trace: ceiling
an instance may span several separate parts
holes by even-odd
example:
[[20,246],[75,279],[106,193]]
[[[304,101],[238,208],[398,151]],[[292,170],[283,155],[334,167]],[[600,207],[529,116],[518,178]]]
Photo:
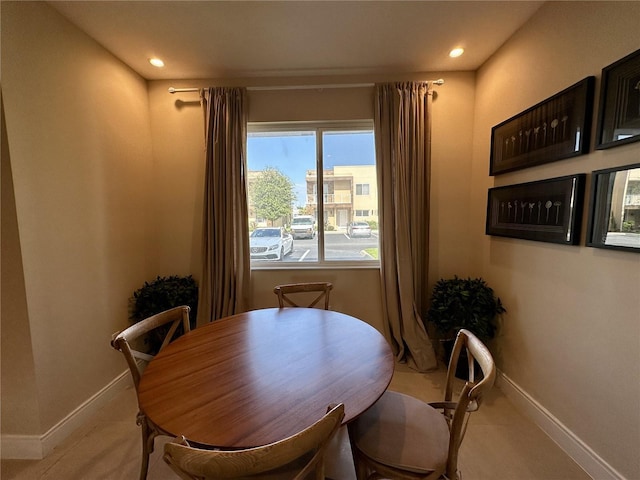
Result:
[[[408,73],[419,72],[475,71],[545,2],[533,1],[344,1],[49,1],[50,5],[146,79],[186,79]],[[465,47],[465,55],[456,59],[449,58],[448,53],[455,46]],[[164,59],[165,67],[158,69],[147,62],[152,56]]]

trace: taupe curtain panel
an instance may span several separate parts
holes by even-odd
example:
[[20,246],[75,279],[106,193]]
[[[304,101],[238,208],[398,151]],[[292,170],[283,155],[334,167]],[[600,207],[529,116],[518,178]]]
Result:
[[245,175],[247,106],[246,88],[216,88],[205,89],[202,97],[205,118],[206,158],[202,258],[203,266],[199,289],[198,325],[247,310],[250,275]]
[[381,276],[385,333],[398,360],[407,362],[411,367],[420,371],[426,371],[438,367],[435,353],[423,322],[426,315],[429,233],[430,150],[431,146],[430,123],[431,95],[427,83],[394,83],[376,85],[374,126],[375,130],[379,200],[381,206],[379,218],[382,234],[380,241]]

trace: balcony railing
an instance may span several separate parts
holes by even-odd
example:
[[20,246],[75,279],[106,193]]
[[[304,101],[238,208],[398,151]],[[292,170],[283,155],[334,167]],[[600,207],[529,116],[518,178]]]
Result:
[[[351,204],[352,200],[352,195],[349,193],[340,193],[338,194],[323,194],[323,201],[325,205],[332,204]],[[307,204],[314,205],[317,203],[316,195],[312,194],[307,194]]]
[[633,194],[629,195],[625,195],[625,206],[640,206],[640,194]]

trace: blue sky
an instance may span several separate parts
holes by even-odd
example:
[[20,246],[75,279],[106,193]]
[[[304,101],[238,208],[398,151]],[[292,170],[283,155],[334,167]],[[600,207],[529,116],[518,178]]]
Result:
[[[271,132],[266,134],[249,134],[247,144],[247,161],[249,170],[262,170],[267,167],[276,167],[296,184],[297,206],[304,205],[306,197],[306,186],[305,179],[306,171],[315,169],[315,132],[297,132],[293,134],[284,133],[275,135]],[[353,132],[325,133],[324,138],[323,164],[325,169],[330,169],[337,165],[370,165],[375,163],[373,132]]]

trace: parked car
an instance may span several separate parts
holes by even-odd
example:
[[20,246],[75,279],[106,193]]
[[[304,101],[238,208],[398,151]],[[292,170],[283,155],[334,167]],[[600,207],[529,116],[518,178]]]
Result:
[[362,236],[367,237],[371,237],[371,229],[370,225],[366,222],[362,221],[355,221],[348,224],[347,228],[347,232],[350,237]]
[[268,228],[258,228],[250,234],[250,259],[264,259],[283,260],[283,257],[293,252],[293,240],[292,235],[288,233],[281,227],[272,227]]
[[314,238],[316,233],[315,219],[311,216],[307,215],[301,215],[293,218],[291,225],[291,229],[294,239],[303,238]]

